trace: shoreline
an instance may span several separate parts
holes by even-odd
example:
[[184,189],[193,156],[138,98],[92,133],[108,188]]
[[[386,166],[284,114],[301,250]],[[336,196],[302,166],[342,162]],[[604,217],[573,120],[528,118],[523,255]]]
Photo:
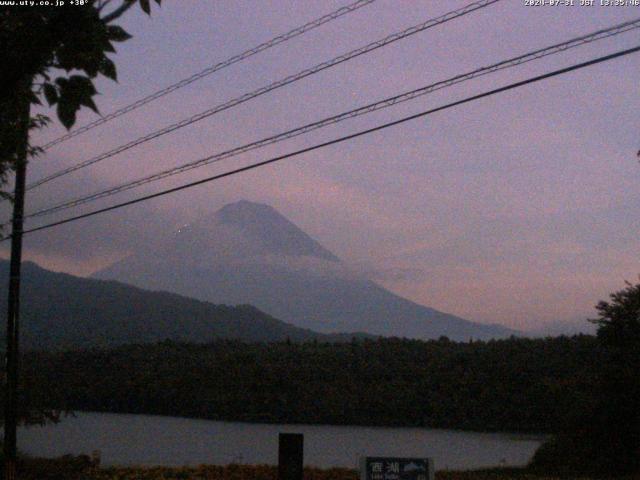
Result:
[[[101,467],[98,462],[86,456],[67,456],[53,459],[22,457],[19,462],[19,475],[22,480],[53,480],[61,478],[69,480],[163,480],[193,479],[200,480],[277,480],[277,466],[263,465],[246,465],[230,464],[221,466],[213,465],[202,465],[194,467],[142,467],[138,466],[122,467]],[[556,480],[560,478],[570,478],[574,480],[595,480],[595,477],[582,476],[562,477],[548,473],[534,472],[525,467],[520,468],[499,468],[468,470],[441,470],[435,472],[435,480]],[[304,467],[304,480],[356,480],[360,478],[358,470],[347,468],[328,468]],[[622,477],[617,480],[632,480],[632,477]]]
[[[427,426],[419,426],[403,424],[375,425],[352,423],[315,423],[293,422],[277,422],[253,420],[215,419],[203,417],[187,416],[176,414],[166,414],[127,412],[100,410],[78,410],[61,414],[61,421],[66,417],[73,417],[75,413],[90,414],[147,417],[151,418],[174,419],[213,422],[228,424],[238,424],[268,426],[295,427],[364,428],[377,430],[392,429],[415,430],[427,430],[439,432],[455,433],[471,435],[475,434],[482,435],[492,435],[503,436],[518,441],[544,441],[552,437],[554,433],[538,433],[525,431],[521,432],[510,430],[483,430],[448,428]],[[40,427],[40,425],[33,425],[33,427]]]

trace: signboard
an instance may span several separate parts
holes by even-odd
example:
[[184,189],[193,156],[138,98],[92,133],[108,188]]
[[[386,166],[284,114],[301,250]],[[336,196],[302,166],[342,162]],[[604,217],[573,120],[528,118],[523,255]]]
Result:
[[434,480],[434,467],[433,460],[429,458],[378,457],[363,457],[360,461],[360,466],[361,480]]

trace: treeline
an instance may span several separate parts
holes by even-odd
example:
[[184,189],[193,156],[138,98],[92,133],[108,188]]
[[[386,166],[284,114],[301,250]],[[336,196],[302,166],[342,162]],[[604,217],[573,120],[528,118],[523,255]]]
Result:
[[438,427],[484,431],[553,432],[561,430],[569,418],[588,407],[593,400],[594,374],[598,361],[596,338],[588,336],[540,339],[514,339],[484,342],[454,343],[445,339],[429,342],[396,339],[360,340],[344,344],[309,342],[301,344],[291,343],[252,344],[224,341],[203,345],[163,342],[152,345],[131,345],[108,350],[92,350],[27,354],[23,360],[24,404],[61,409],[166,415],[237,421]]

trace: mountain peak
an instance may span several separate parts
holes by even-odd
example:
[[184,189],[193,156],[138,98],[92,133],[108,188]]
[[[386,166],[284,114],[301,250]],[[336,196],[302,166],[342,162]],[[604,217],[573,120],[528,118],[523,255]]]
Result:
[[270,205],[252,202],[245,200],[241,200],[236,202],[227,204],[218,210],[215,215],[218,220],[226,224],[246,225],[251,223],[271,221],[275,218],[287,220]]
[[269,211],[274,213],[278,213],[273,207],[267,204],[241,199],[241,200],[224,205],[219,211],[237,212],[246,211],[262,211],[264,212]]
[[223,227],[230,228],[239,235],[238,242],[249,245],[254,253],[266,253],[299,256],[309,256],[332,261],[339,261],[339,259],[286,218],[270,205],[241,200],[226,205],[219,209],[213,216],[213,224],[209,228]]

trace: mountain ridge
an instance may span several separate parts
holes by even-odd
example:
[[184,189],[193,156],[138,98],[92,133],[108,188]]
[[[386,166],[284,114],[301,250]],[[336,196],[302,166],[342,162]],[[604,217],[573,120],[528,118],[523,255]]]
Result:
[[[53,349],[109,347],[133,343],[152,343],[167,340],[203,343],[221,339],[238,340],[248,342],[269,342],[289,340],[296,342],[314,340],[332,342],[350,341],[352,337],[365,337],[360,333],[337,335],[326,335],[293,326],[272,317],[250,305],[231,306],[214,304],[163,291],[149,291],[115,281],[90,279],[47,270],[32,262],[24,262],[22,267],[21,344],[24,349]],[[0,292],[0,318],[6,319],[6,290]],[[8,261],[0,259],[0,275],[6,277],[8,273]]]

